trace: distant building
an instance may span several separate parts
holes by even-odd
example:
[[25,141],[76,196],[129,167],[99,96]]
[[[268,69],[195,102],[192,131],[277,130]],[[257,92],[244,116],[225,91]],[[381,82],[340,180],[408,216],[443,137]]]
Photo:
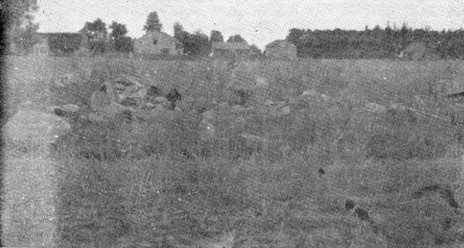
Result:
[[418,60],[436,60],[440,58],[438,54],[432,49],[429,47],[423,42],[413,42],[409,44],[408,44],[401,52],[398,57],[404,59],[413,60],[417,61]]
[[32,54],[39,56],[62,55],[68,55],[80,53],[85,52],[86,50],[87,39],[80,33],[37,33],[38,41],[32,48]]
[[245,56],[249,56],[250,54],[250,47],[247,43],[243,42],[214,42],[212,43],[211,52],[211,56],[216,57],[226,57]]
[[297,58],[297,49],[295,45],[287,41],[283,40],[276,40],[266,45],[265,50],[265,56],[274,58],[278,58],[291,59]]
[[39,40],[38,38],[38,42],[32,47],[32,52],[34,55],[38,55],[47,56],[51,54],[48,41],[48,37],[44,34],[38,34]]
[[182,45],[177,39],[163,32],[155,31],[151,31],[146,33],[146,34],[139,38],[134,41],[134,52],[137,54],[163,55],[179,55],[183,54],[183,50]]

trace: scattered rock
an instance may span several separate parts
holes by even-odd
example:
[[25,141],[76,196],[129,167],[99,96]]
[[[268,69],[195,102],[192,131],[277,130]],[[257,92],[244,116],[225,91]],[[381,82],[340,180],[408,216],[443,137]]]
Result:
[[259,150],[263,148],[269,144],[269,140],[263,137],[259,137],[261,136],[245,133],[240,134],[240,136],[246,140],[246,146],[254,150]]
[[390,104],[389,108],[395,110],[404,111],[408,109],[402,104],[400,103],[393,103],[391,104]]
[[197,107],[197,106],[196,102],[194,98],[189,96],[185,96],[187,97],[183,97],[183,98],[177,105],[180,109],[186,112],[187,112],[191,111],[195,109],[197,110],[203,107]]
[[248,110],[249,109],[241,105],[234,105],[231,107],[231,111],[234,113],[240,113],[244,112]]
[[213,110],[209,110],[207,111],[202,113],[202,116],[203,120],[208,121],[212,121],[214,120],[216,116],[214,115],[216,115],[214,111]]
[[329,101],[330,100],[330,96],[329,96],[325,94],[320,94],[321,97],[323,101]]
[[264,103],[265,106],[269,107],[274,105],[275,104],[272,100],[266,99]]
[[280,116],[289,115],[291,112],[290,106],[285,106],[279,109],[279,114]]
[[370,219],[368,211],[365,210],[361,208],[357,207],[354,212],[355,212],[356,215],[360,220],[365,221],[369,221]]
[[216,129],[214,125],[214,124],[207,120],[202,120],[199,125],[200,135],[200,139],[204,141],[206,141],[214,138],[216,133]]
[[355,204],[353,200],[349,199],[348,198],[345,202],[345,210],[352,210],[355,206]]
[[311,90],[305,90],[302,94],[301,96],[306,96],[315,97],[319,96],[319,93],[313,89],[309,89]]
[[227,233],[215,238],[204,240],[198,242],[199,247],[216,248],[232,248],[234,245],[235,239],[235,235],[236,237],[235,230],[231,232]]
[[376,103],[370,102],[365,105],[366,109],[371,112],[381,114],[385,113],[387,109],[385,106]]
[[175,109],[177,103],[181,101],[182,100],[182,96],[181,95],[176,88],[174,88],[169,91],[170,92],[166,95],[166,99],[170,102],[170,104],[169,108],[171,109]]
[[160,96],[155,98],[154,99],[154,103],[157,104],[163,104],[168,103],[168,99],[166,97]]
[[79,111],[80,107],[74,104],[66,104],[60,107],[63,111],[64,111],[72,113],[75,113]]
[[76,76],[75,74],[71,73],[65,73],[61,75],[57,78],[57,79],[53,81],[56,86],[61,87],[65,87],[72,83],[75,80]]
[[69,118],[77,117],[79,116],[78,112],[79,114],[80,107],[76,105],[72,104],[65,104],[67,105],[59,106],[54,106],[49,108],[49,111],[60,117]]
[[256,87],[259,88],[267,88],[269,85],[267,78],[261,76],[257,76],[256,79]]
[[47,145],[55,142],[58,137],[67,133],[71,128],[70,124],[63,119],[53,114],[29,109],[21,109],[12,117],[11,117],[5,125],[3,130],[7,140],[23,145],[30,146],[39,146],[43,147]]

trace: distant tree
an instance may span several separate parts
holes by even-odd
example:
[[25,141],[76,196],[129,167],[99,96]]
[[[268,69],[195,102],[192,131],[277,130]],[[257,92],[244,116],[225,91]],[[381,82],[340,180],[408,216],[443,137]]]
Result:
[[410,30],[407,25],[408,24],[404,23],[403,24],[399,32],[399,35],[401,47],[405,47],[410,41],[410,37],[409,36]]
[[162,28],[162,23],[161,25],[160,20],[157,12],[155,11],[151,12],[150,12],[148,16],[145,24],[143,28],[146,32],[155,31],[156,31],[160,32]]
[[126,36],[127,32],[128,32],[126,26],[123,24],[118,23],[113,21],[110,27],[112,30],[110,34],[112,49],[119,52],[129,52],[133,51],[132,39],[131,38]]
[[107,31],[106,24],[99,18],[92,22],[86,22],[82,31],[88,32],[90,34],[97,37],[105,36],[107,35]]
[[178,22],[176,22],[173,27],[174,31],[174,36],[179,42],[183,43],[183,40],[184,42],[186,36],[188,33],[184,31],[184,29],[182,25]]
[[128,53],[129,52],[133,52],[134,48],[133,46],[133,42],[131,38],[126,36],[122,36],[124,37],[120,37],[118,40],[114,42],[113,47],[113,48],[115,51]]
[[183,50],[184,53],[186,53],[185,48],[185,41],[188,36],[189,36],[188,32],[184,31],[184,29],[182,25],[178,22],[175,22],[173,27],[174,31],[174,36],[177,40],[178,41],[176,44],[176,49],[180,49]]
[[110,37],[115,40],[126,35],[128,31],[127,30],[126,26],[123,24],[118,23],[114,21],[113,21],[109,28],[112,30],[110,34]]
[[4,30],[6,39],[1,39],[0,46],[2,49],[10,50],[14,46],[26,52],[30,51],[32,47],[38,40],[35,34],[39,26],[33,22],[33,14],[38,10],[37,0],[5,0],[0,3],[0,11],[1,15],[0,18],[5,22]]
[[384,38],[382,42],[382,46],[387,52],[389,57],[393,57],[397,53],[399,48],[397,43],[395,42],[394,35],[394,30],[388,25],[387,25],[384,31],[385,33]]
[[304,30],[295,28],[291,28],[293,29],[290,29],[289,33],[286,38],[287,41],[294,44],[294,45],[298,46],[298,42],[301,37],[303,36],[304,32]]
[[82,41],[82,37],[80,34],[58,33],[56,34],[52,34],[48,36],[48,44],[49,48],[52,52],[53,53],[59,55],[64,55],[71,54],[79,50],[81,46]]
[[206,56],[209,54],[210,50],[210,45],[209,40],[207,35],[197,30],[194,34],[190,34],[184,31],[185,33],[185,38],[183,43],[184,47],[184,53],[191,55],[198,56]]
[[221,32],[216,30],[212,30],[210,34],[210,41],[213,42],[224,42],[224,38]]
[[262,51],[255,45],[254,44],[250,46],[250,57],[255,58],[260,57],[262,55]]
[[235,42],[246,42],[246,40],[238,34],[235,35],[231,36],[230,36],[227,41],[228,42],[234,43]]
[[101,53],[105,52],[106,39],[107,35],[107,31],[106,24],[99,18],[92,22],[86,22],[84,26],[80,31],[82,33],[87,37],[88,41],[88,48],[94,53]]
[[196,31],[191,37],[194,44],[195,44],[195,48],[196,52],[192,54],[196,55],[200,55],[205,56],[209,54],[211,46],[210,45],[208,36],[200,31]]

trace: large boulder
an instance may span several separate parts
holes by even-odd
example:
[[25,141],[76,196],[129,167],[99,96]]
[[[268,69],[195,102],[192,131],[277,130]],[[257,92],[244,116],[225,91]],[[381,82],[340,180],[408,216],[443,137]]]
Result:
[[18,112],[9,119],[3,128],[7,144],[10,145],[19,146],[23,148],[39,148],[37,147],[45,148],[50,144],[54,143],[59,137],[70,131],[71,125],[65,120],[52,113],[42,111],[31,108],[23,108],[18,110]]
[[268,78],[262,75],[259,71],[259,65],[253,62],[247,61],[241,61],[234,67],[231,73],[231,77],[229,81],[226,85],[226,98],[234,104],[240,104],[244,105],[246,101],[247,102],[253,102],[258,104],[262,104],[269,96],[270,90],[270,83]]
[[67,118],[75,118],[79,116],[79,112],[81,109],[78,105],[72,104],[64,104],[66,105],[57,106],[53,106],[49,108],[49,111],[51,111],[56,115],[60,117]]
[[[130,104],[126,106],[121,103],[119,94],[117,90],[116,91],[111,82],[107,81],[97,90],[93,93],[90,99],[90,108],[92,112],[89,116],[90,121],[97,121],[97,122],[111,119],[123,113],[132,112],[138,104],[137,102],[134,107],[130,105]],[[127,100],[127,98],[124,99]],[[124,101],[121,102],[124,103]]]

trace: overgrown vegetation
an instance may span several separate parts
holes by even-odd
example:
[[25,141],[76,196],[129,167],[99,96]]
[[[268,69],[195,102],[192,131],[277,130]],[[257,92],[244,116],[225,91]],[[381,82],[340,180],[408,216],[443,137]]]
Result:
[[69,33],[57,33],[53,34],[48,34],[48,45],[51,51],[55,54],[60,54],[69,55],[79,50],[81,47],[83,37],[81,34]]
[[[291,62],[249,61],[242,67],[231,67],[227,61],[211,60],[179,61],[150,61],[96,57],[92,58],[49,58],[42,60],[16,58],[7,64],[9,75],[8,107],[32,95],[37,102],[47,100],[56,103],[72,102],[83,106],[88,95],[102,80],[122,71],[139,75],[145,83],[156,85],[165,90],[176,86],[184,97],[193,97],[192,111],[226,95],[225,85],[232,80],[232,70],[244,80],[258,74],[268,79],[270,89],[250,98],[264,97],[276,101],[294,97],[311,88],[328,95],[330,100],[312,99],[291,103],[291,115],[274,118],[256,104],[249,113],[236,115],[228,109],[220,110],[215,124],[220,138],[199,142],[198,117],[193,114],[164,118],[138,126],[120,121],[99,125],[82,122],[75,123],[73,132],[59,141],[54,159],[59,162],[59,200],[57,212],[61,247],[189,247],[235,230],[234,247],[418,247],[459,247],[463,243],[461,210],[436,193],[421,197],[417,192],[427,186],[446,185],[454,192],[458,203],[462,204],[460,175],[462,151],[451,152],[452,148],[458,146],[457,130],[439,120],[403,110],[390,110],[382,114],[365,111],[363,102],[367,100],[385,104],[391,101],[411,106],[415,95],[434,95],[424,85],[432,84],[448,77],[451,70],[455,74],[464,73],[463,63],[455,61],[417,62],[305,60]],[[238,134],[243,131],[269,140],[268,146],[246,143]],[[60,81],[61,76],[69,73],[75,76],[62,86],[43,87]],[[26,84],[38,86],[30,93]],[[439,113],[439,109],[427,108],[427,112]]]
[[286,39],[297,46],[298,56],[302,57],[321,58],[369,59],[376,58],[395,58],[399,53],[403,49],[410,43],[415,42],[423,42],[437,53],[442,58],[464,58],[463,39],[464,32],[462,29],[453,31],[449,30],[438,31],[427,29],[413,29],[404,24],[401,28],[388,26],[384,28],[377,26],[372,29],[367,27],[362,31],[334,29],[336,30],[307,30],[294,28],[290,30]]

